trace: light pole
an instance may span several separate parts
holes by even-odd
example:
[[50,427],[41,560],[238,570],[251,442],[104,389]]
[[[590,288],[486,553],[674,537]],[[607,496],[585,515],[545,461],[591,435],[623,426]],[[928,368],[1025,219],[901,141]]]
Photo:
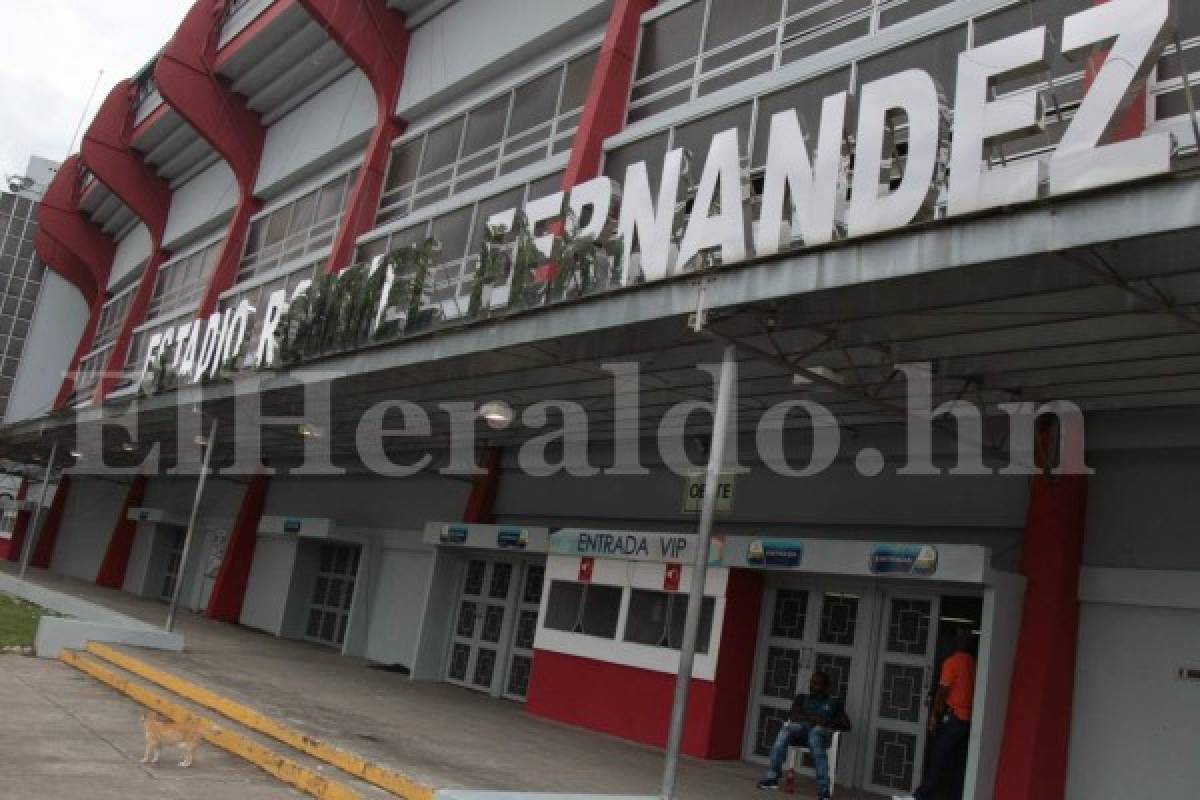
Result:
[[173,631],[180,597],[187,573],[187,568],[193,539],[212,453],[215,448],[215,439],[218,428],[218,420],[214,419],[205,446],[205,453],[197,484],[193,505],[184,542],[177,576],[173,588],[165,628],[169,632]]
[[676,781],[687,705],[703,602],[715,505],[732,405],[735,370],[735,347],[730,345],[725,348],[719,376],[717,397],[707,471],[687,608],[664,764],[661,794],[662,800],[674,800],[676,793]]
[[39,499],[32,518],[22,551],[19,573],[19,579],[24,580],[35,543],[40,532],[39,528],[48,493],[50,479],[56,463],[59,442],[55,441],[52,446],[45,470]]

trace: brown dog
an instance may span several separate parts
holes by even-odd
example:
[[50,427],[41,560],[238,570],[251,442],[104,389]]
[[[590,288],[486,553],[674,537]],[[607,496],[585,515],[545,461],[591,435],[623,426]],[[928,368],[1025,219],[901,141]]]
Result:
[[205,720],[195,717],[189,717],[183,722],[174,722],[152,711],[147,711],[141,716],[147,746],[141,763],[158,763],[162,746],[180,745],[185,753],[179,766],[186,768],[192,766],[194,753],[202,740],[206,726]]

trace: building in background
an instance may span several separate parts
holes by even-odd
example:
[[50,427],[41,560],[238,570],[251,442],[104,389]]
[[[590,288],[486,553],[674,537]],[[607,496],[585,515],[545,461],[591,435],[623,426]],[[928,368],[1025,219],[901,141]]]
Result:
[[[106,98],[84,138],[46,190],[36,246],[69,318],[43,325],[37,313],[28,339],[49,404],[12,399],[0,442],[28,460],[74,448],[75,421],[132,414],[137,442],[106,440],[106,459],[134,465],[155,444],[170,463],[181,426],[219,421],[215,458],[230,462],[233,399],[262,402],[272,474],[218,475],[205,487],[196,550],[184,567],[182,540],[197,481],[189,474],[90,475],[86,458],[57,492],[33,562],[50,570],[156,599],[184,581],[184,603],[214,617],[525,704],[530,713],[658,746],[664,741],[697,521],[688,476],[672,470],[656,450],[655,431],[665,422],[688,432],[684,454],[699,462],[712,426],[670,416],[675,403],[709,399],[712,376],[696,369],[734,342],[741,357],[736,440],[747,468],[717,524],[719,542],[704,606],[685,750],[696,757],[763,761],[792,695],[819,668],[846,702],[855,730],[842,740],[837,782],[881,795],[909,793],[919,781],[927,745],[927,697],[954,626],[980,631],[967,798],[1192,797],[1197,784],[1200,539],[1194,535],[1194,476],[1200,467],[1200,201],[1194,94],[1200,4],[1159,0],[199,0],[160,55]],[[270,311],[308,282],[384,255],[398,259],[393,285],[405,288],[377,340],[316,342],[290,373],[330,388],[328,420],[299,419],[302,392],[287,382],[198,381],[205,395],[183,416],[162,373],[195,374],[197,359],[250,374]],[[927,362],[935,404],[965,399],[988,415],[990,458],[1004,464],[1004,404],[1073,401],[1085,412],[1090,476],[948,473],[953,446],[939,447],[935,467],[900,470],[907,458],[903,405],[907,380],[897,367]],[[482,260],[485,226],[520,208],[535,235],[571,235],[566,205],[605,236],[633,208],[621,268]],[[588,410],[599,468],[638,456],[644,468],[538,477],[519,468],[517,454],[540,434],[536,403],[572,400]],[[445,463],[452,429],[441,403],[502,401],[516,411],[476,429],[483,475],[382,477],[380,462],[412,463],[432,441],[435,464]],[[427,411],[431,436],[356,450],[357,422],[369,407],[401,398]],[[819,475],[800,476],[812,440],[802,413],[770,417],[779,402],[806,399],[825,403],[837,415],[848,451]],[[833,180],[825,229],[784,213],[783,163],[794,193],[804,147]],[[963,121],[996,99],[1016,123],[946,170],[955,135],[970,139]],[[313,441],[327,442],[345,475],[289,473]],[[249,347],[205,356],[201,340],[241,314]],[[791,475],[770,469],[755,452],[756,428],[775,422]],[[612,364],[637,364],[641,380],[614,392]],[[1000,179],[964,196],[951,191],[965,175]],[[698,255],[676,264],[702,210]],[[865,202],[907,188],[899,213]],[[394,255],[436,239],[429,263]],[[1083,150],[1138,140],[1106,161]],[[985,67],[1016,58],[1015,69],[979,77]]]
[[58,164],[34,155],[23,175],[9,177],[0,197],[0,370],[0,417],[8,423],[46,414],[51,408],[86,314],[86,309],[71,302],[76,290],[56,272],[48,272],[37,256],[34,245],[40,200],[57,173]]

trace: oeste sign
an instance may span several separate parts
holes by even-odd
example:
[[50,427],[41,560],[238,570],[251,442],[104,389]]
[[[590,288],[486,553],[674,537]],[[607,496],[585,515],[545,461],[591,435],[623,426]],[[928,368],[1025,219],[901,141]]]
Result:
[[[1003,79],[1048,69],[1050,35],[1045,25],[959,54],[952,130],[939,88],[927,70],[911,69],[862,85],[857,100],[858,113],[850,149],[849,93],[843,91],[823,99],[817,124],[808,126],[797,109],[778,112],[770,120],[761,211],[753,241],[746,241],[740,151],[736,128],[713,136],[699,181],[692,214],[678,243],[672,238],[685,159],[682,148],[667,153],[657,191],[652,190],[644,161],[628,167],[622,188],[604,176],[526,203],[523,213],[537,250],[549,260],[555,238],[554,222],[568,212],[584,223],[578,233],[601,240],[616,233],[624,244],[623,284],[658,280],[682,271],[697,255],[712,251],[723,264],[774,254],[785,248],[807,247],[899,229],[929,214],[937,197],[936,175],[946,171],[946,214],[955,217],[1164,174],[1171,170],[1174,142],[1167,132],[1153,132],[1128,141],[1105,143],[1173,36],[1169,0],[1115,0],[1065,18],[1061,38],[1061,53],[1080,60],[1107,52],[1068,128],[1050,157],[992,166],[985,161],[985,148],[1040,130],[1039,94],[1032,89],[994,98],[992,88]],[[215,374],[231,356],[240,354],[256,308],[244,300],[237,307],[152,336],[141,376],[169,349],[171,367],[186,381],[196,382]],[[275,363],[275,330],[291,299],[309,287],[306,281],[290,297],[281,289],[268,297],[260,338],[250,350],[243,366],[268,367]],[[907,152],[902,179],[893,188],[884,174],[887,139],[897,116],[907,121]],[[376,327],[387,317],[385,305],[394,277],[380,256],[365,268],[389,270],[375,315]],[[485,222],[493,230],[514,231],[518,208],[491,215]],[[498,286],[489,299],[489,308],[503,308],[508,302],[507,286]]]

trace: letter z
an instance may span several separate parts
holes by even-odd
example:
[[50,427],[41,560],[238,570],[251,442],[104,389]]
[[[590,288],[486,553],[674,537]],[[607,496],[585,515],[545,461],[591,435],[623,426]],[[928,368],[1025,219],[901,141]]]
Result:
[[1168,133],[1159,133],[1107,145],[1100,144],[1120,123],[1122,115],[1138,98],[1148,76],[1173,34],[1170,22],[1170,0],[1115,0],[1071,16],[1064,21],[1062,48],[1064,55],[1071,56],[1086,50],[1089,55],[1097,48],[1111,42],[1111,48],[1050,162],[1050,194],[1055,195],[1080,191],[1165,173],[1170,170],[1173,143]]

